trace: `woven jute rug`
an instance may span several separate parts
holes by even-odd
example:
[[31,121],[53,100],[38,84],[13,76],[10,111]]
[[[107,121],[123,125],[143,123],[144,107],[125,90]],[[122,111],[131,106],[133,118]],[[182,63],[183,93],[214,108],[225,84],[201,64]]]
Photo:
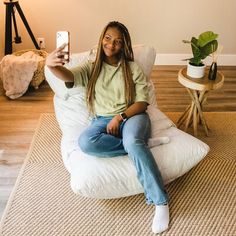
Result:
[[[104,235],[111,236],[126,236],[133,235],[137,236],[154,235],[151,231],[151,224],[155,207],[146,205],[143,193],[130,197],[112,200],[99,200],[85,198],[74,194],[70,188],[69,176],[63,165],[60,154],[60,140],[61,134],[53,114],[43,114],[40,119],[38,127],[32,142],[31,147],[5,211],[1,223],[1,230],[2,236],[67,236],[78,235],[85,236],[89,235],[94,236]],[[161,235],[171,235],[175,236],[186,235],[201,235],[218,236],[236,235],[236,113],[205,113],[210,130],[210,136],[206,137],[200,132],[200,138],[211,146],[211,150],[205,159],[189,172],[166,186],[170,196],[170,212],[171,216],[170,229]],[[167,113],[174,120],[178,119],[179,113]]]

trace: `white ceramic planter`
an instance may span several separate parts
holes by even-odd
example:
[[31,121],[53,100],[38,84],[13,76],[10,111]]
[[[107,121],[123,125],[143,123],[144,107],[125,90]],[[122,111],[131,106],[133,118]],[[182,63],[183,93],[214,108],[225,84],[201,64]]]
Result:
[[190,64],[188,64],[187,69],[187,75],[193,78],[202,78],[204,76],[205,72],[206,65],[200,66],[194,66]]

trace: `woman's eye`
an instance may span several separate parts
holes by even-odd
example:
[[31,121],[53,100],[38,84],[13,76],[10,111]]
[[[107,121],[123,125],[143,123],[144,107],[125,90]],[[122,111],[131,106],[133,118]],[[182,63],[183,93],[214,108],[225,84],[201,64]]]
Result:
[[122,41],[120,40],[116,40],[115,43],[117,45],[122,45]]
[[105,36],[106,41],[107,40],[110,40],[110,37],[109,36]]

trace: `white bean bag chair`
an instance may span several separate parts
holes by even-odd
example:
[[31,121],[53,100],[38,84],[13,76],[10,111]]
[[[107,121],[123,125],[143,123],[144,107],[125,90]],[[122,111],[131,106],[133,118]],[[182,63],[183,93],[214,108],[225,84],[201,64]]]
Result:
[[[56,78],[46,66],[45,68],[45,75],[48,82],[55,93],[54,100],[55,111],[57,120],[62,131],[61,150],[63,161],[66,168],[70,172],[72,190],[77,194],[87,197],[104,199],[124,197],[136,194],[143,193],[143,189],[136,176],[136,171],[134,166],[128,156],[123,156],[111,158],[101,158],[87,155],[82,152],[79,147],[77,141],[80,134],[90,123],[90,118],[85,103],[85,89],[81,87],[66,89],[64,82]],[[206,156],[210,148],[206,144],[194,137],[176,128],[172,121],[168,118],[157,108],[156,99],[152,82],[149,80],[156,54],[154,48],[143,45],[138,45],[134,47],[135,60],[139,63],[148,79],[150,91],[150,104],[148,107],[148,112],[151,120],[152,130],[151,138],[149,141],[150,147],[161,172],[165,184],[166,184],[181,176],[187,172]],[[67,66],[69,68],[90,59],[91,55],[89,51],[84,53],[72,54],[70,62]],[[158,142],[163,143],[158,146]]]

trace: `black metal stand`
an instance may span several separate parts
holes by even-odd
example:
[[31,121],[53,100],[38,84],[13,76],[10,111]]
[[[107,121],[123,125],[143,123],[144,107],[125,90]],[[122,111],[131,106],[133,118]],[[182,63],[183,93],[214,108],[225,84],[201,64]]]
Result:
[[15,16],[15,9],[17,10],[33,42],[36,49],[40,49],[36,40],[30,28],[28,23],[20,6],[18,2],[18,0],[11,0],[7,1],[4,1],[4,4],[6,4],[6,8],[5,27],[5,55],[7,54],[11,54],[12,52],[12,19],[13,21],[15,33],[15,43],[21,43],[21,38],[18,34],[17,26]]

